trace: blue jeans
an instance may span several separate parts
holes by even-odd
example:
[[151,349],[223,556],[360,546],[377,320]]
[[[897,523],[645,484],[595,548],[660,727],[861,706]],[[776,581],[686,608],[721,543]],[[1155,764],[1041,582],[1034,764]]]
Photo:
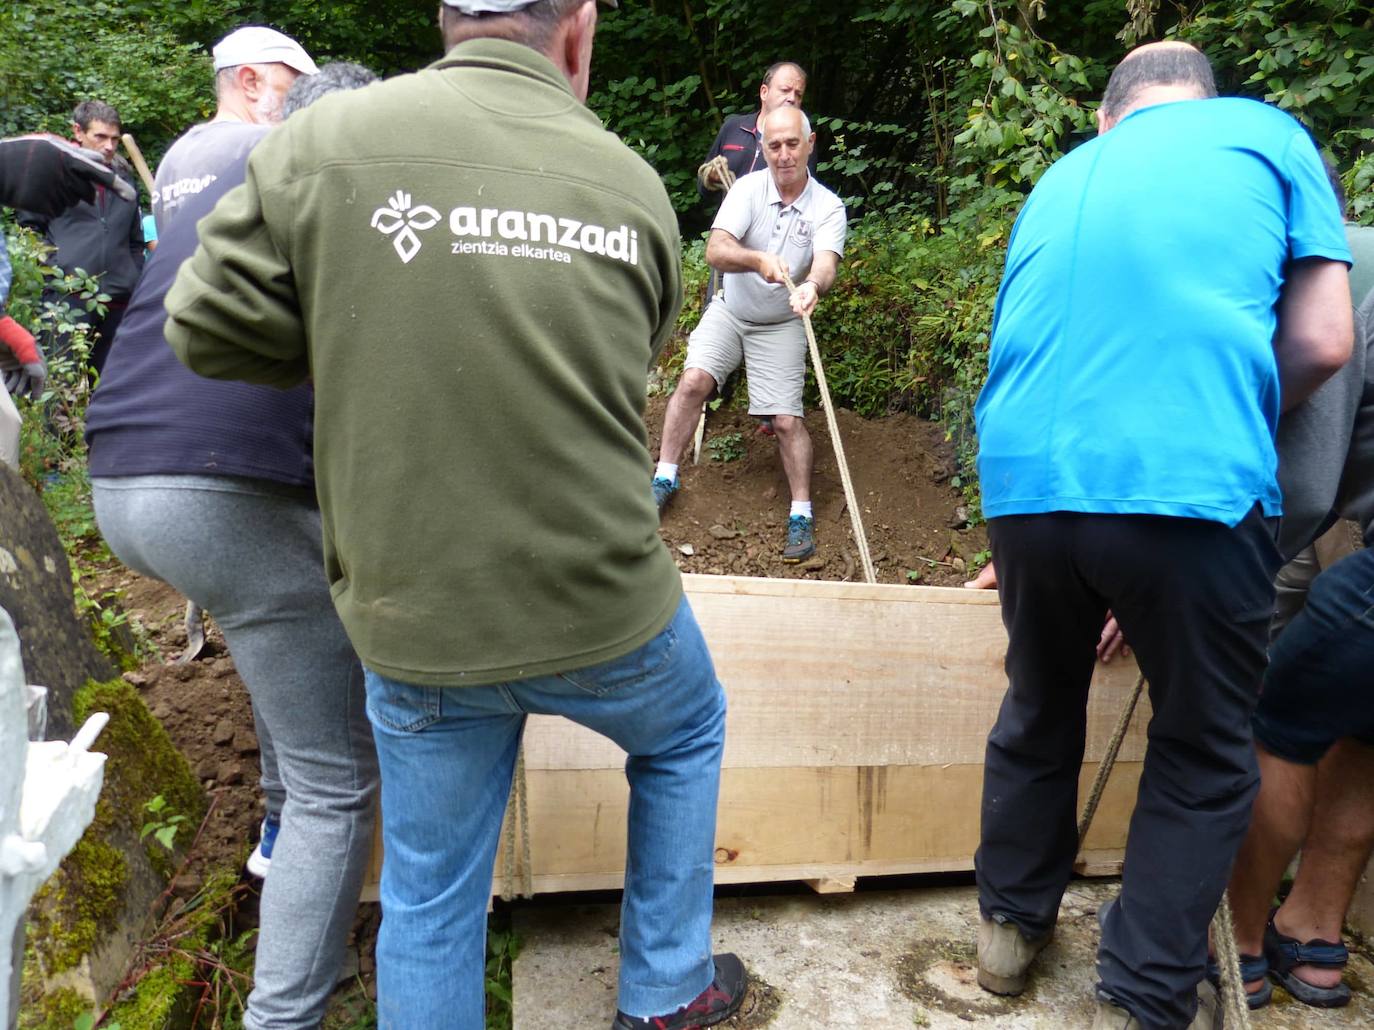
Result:
[[1309,589],[1305,605],[1279,635],[1270,650],[1270,661],[1253,721],[1255,738],[1273,755],[1296,764],[1315,765],[1339,738],[1350,737],[1374,744],[1374,690],[1369,689],[1369,671],[1374,665],[1374,549],[1352,553],[1318,575]]
[[713,897],[715,824],[726,707],[724,695],[695,619],[685,598],[666,629],[644,646],[612,662],[555,675],[484,686],[438,688],[406,684],[366,671],[367,704],[381,767],[385,857],[380,886],[383,920],[377,945],[379,1027],[388,1030],[437,1027],[483,1030],[485,927],[497,844],[526,715],[559,714],[603,734],[627,752],[626,774],[630,787],[627,854],[620,937],[619,1009],[642,1019],[676,1010],[705,990],[713,980],[710,931]]

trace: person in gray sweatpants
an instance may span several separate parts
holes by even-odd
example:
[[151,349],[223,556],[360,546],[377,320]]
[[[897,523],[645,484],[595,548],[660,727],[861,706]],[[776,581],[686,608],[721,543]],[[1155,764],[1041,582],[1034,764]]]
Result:
[[319,1026],[335,984],[371,850],[378,775],[360,665],[335,612],[324,572],[321,519],[314,492],[312,392],[308,386],[286,391],[202,379],[182,366],[164,340],[164,298],[180,266],[197,246],[196,224],[226,191],[244,180],[249,152],[269,129],[261,112],[280,112],[286,83],[314,66],[294,42],[271,30],[256,28],[237,31],[215,48],[220,117],[187,133],[169,151],[159,171],[161,210],[160,242],[134,295],[86,419],[96,519],[113,552],[133,570],[166,581],[215,617],[251,697],[263,752],[263,788],[269,802],[265,831],[279,827],[273,846],[254,853],[270,858],[262,891],[254,984],[243,1020],[247,1030],[311,1030]]
[[377,770],[365,705],[362,670],[333,607],[322,566],[319,512],[311,490],[238,477],[181,475],[96,478],[92,483],[97,520],[110,549],[134,571],[166,581],[214,615],[253,701],[256,719],[270,727],[286,797],[270,870],[263,884],[253,990],[245,1027],[317,1027],[334,984],[357,903],[372,841]]

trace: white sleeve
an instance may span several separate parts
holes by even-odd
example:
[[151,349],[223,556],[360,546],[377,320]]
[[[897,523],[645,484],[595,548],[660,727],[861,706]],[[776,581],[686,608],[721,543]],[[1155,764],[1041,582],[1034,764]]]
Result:
[[753,221],[753,200],[755,192],[753,185],[749,180],[752,176],[740,177],[726,195],[712,224],[712,229],[722,229],[741,242]]
[[815,228],[813,239],[813,250],[818,251],[825,250],[843,256],[847,230],[846,212],[843,204],[837,200],[823,216]]

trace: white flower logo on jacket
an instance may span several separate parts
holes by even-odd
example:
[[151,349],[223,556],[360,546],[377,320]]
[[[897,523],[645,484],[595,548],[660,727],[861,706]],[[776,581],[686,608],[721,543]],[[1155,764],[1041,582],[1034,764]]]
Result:
[[421,249],[421,241],[415,230],[428,230],[438,223],[442,217],[438,211],[427,205],[412,206],[412,196],[399,189],[388,201],[386,206],[377,209],[372,216],[371,225],[387,236],[395,235],[393,245],[404,263],[409,263]]

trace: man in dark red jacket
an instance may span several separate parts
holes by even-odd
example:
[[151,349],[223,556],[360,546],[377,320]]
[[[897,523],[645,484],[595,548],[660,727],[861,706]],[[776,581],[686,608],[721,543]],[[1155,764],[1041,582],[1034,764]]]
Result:
[[[760,103],[758,111],[729,116],[724,122],[698,174],[698,191],[704,198],[708,191],[725,192],[741,176],[766,167],[759,145],[764,118],[773,111],[783,106],[801,107],[807,83],[806,71],[793,62],[778,62],[769,67],[760,86]],[[813,151],[809,170],[815,173],[815,156]],[[722,170],[718,157],[723,158],[729,175]]]

